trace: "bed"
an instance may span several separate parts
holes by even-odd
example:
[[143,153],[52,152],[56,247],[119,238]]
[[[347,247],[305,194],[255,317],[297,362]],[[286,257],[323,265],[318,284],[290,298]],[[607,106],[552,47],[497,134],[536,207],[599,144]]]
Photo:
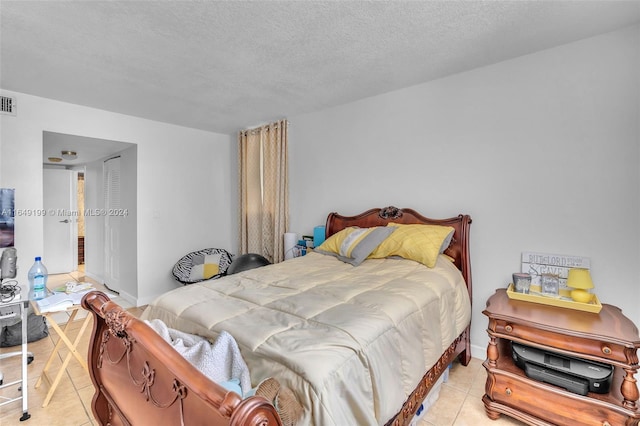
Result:
[[330,213],[326,223],[327,240],[355,227],[373,229],[414,224],[453,228],[446,250],[436,258],[432,267],[396,256],[368,259],[355,266],[335,256],[311,252],[305,256],[226,277],[183,287],[162,295],[147,308],[139,321],[99,292],[88,293],[81,304],[95,316],[89,351],[90,374],[96,391],[92,405],[94,416],[103,424],[148,424],[283,425],[275,406],[261,395],[242,398],[210,380],[178,354],[141,320],[160,319],[170,327],[214,340],[224,330],[234,336],[250,370],[252,385],[273,376],[293,391],[305,411],[299,424],[331,425],[366,424],[407,425],[437,380],[456,356],[464,366],[470,361],[471,275],[469,248],[470,216],[462,215],[446,219],[430,219],[411,209],[389,207],[368,210],[356,217]]

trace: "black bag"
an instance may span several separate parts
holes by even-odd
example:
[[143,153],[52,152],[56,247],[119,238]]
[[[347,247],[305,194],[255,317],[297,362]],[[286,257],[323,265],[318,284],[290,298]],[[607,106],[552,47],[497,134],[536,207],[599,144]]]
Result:
[[[39,340],[49,335],[49,330],[44,316],[37,315],[29,309],[27,317],[27,341],[31,342]],[[18,321],[17,323],[10,325],[3,325],[0,321],[0,347],[8,347],[17,346],[22,344],[22,321]]]

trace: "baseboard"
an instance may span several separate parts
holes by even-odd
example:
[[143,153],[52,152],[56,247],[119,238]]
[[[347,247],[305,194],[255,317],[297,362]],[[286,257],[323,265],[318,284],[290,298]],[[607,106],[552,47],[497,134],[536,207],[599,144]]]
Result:
[[150,296],[136,299],[135,306],[137,306],[138,307],[147,305],[152,302],[158,297],[161,295],[159,293],[158,295]]
[[92,273],[85,270],[84,275],[101,284],[105,283],[104,282],[103,278]]
[[471,344],[471,354],[473,358],[475,358],[479,359],[483,361],[486,359],[486,346],[484,347]]
[[128,302],[132,304],[134,306],[141,306],[137,304],[137,298],[123,291],[120,291],[118,296],[124,299]]

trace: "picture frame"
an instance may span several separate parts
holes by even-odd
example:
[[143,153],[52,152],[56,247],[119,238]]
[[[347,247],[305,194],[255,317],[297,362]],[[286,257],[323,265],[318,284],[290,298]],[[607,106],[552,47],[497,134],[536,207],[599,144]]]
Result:
[[549,296],[559,296],[560,285],[559,278],[558,274],[547,273],[543,273],[540,277],[541,277],[541,290],[542,294]]
[[15,230],[14,232],[15,208],[15,189],[11,188],[0,188],[0,248],[14,247],[15,237],[14,239]]

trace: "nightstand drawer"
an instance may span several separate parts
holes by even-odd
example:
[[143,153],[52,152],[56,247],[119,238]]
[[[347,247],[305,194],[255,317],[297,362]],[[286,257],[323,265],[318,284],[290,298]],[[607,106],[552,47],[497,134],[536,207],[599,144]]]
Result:
[[562,389],[523,377],[504,374],[498,371],[491,374],[495,380],[491,386],[491,376],[487,383],[486,393],[494,401],[512,407],[516,407],[518,411],[524,412],[546,420],[557,425],[573,426],[577,424],[598,426],[609,425],[623,425],[627,423],[628,418],[624,413],[620,413],[603,406],[600,401],[566,392]]
[[[562,339],[557,331],[550,331],[538,328],[533,325],[520,324],[503,320],[495,320],[495,324],[490,320],[490,330],[494,325],[496,334],[509,339],[520,339],[537,346],[542,345],[552,348],[555,351],[564,350],[574,355],[580,354],[587,358],[605,361],[609,361],[618,362],[622,364],[634,364],[638,361],[628,359],[625,353],[625,347],[621,345],[587,338],[572,336],[570,338]],[[632,354],[635,355],[635,349]]]

